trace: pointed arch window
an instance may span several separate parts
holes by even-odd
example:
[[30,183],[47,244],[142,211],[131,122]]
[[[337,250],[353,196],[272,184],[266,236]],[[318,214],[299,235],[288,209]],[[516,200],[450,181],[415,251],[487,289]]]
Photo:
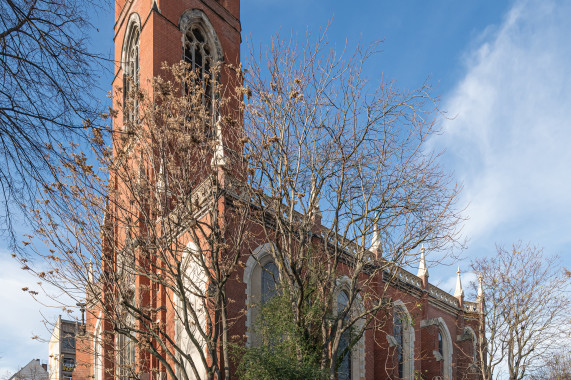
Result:
[[198,9],[189,9],[181,15],[179,22],[179,27],[182,32],[183,61],[187,63],[194,74],[194,83],[188,83],[185,89],[187,93],[192,93],[194,89],[199,89],[205,109],[209,118],[205,121],[207,125],[205,127],[208,133],[214,132],[210,126],[213,126],[217,117],[217,112],[214,100],[216,95],[214,85],[219,79],[216,73],[213,74],[213,68],[217,62],[222,61],[224,56],[221,45],[214,28],[205,13]]
[[137,117],[139,108],[136,93],[139,87],[140,63],[140,24],[138,15],[133,14],[129,22],[124,45],[122,57],[123,73],[123,126],[125,130],[131,128]]
[[412,324],[412,318],[404,302],[400,300],[394,301],[393,318],[393,334],[388,343],[395,348],[394,355],[395,377],[399,379],[409,379],[413,378],[414,372],[414,342],[415,338],[414,327]]
[[262,269],[261,282],[261,300],[263,304],[272,299],[276,294],[276,284],[279,278],[278,268],[271,260],[264,265]]
[[393,331],[393,335],[397,344],[396,348],[397,366],[398,378],[402,379],[404,375],[404,350],[403,327],[403,322],[401,313],[396,312],[394,316]]
[[[202,102],[206,107],[208,111],[212,112],[213,87],[212,83],[215,78],[212,78],[213,50],[212,42],[208,39],[207,34],[204,29],[200,24],[193,24],[184,32],[184,41],[183,58],[185,62],[189,64],[190,68],[195,75],[195,83],[189,85],[189,87],[194,86],[200,87],[202,91]],[[192,92],[192,88],[186,90]]]
[[[117,353],[117,373],[119,380],[129,380],[135,378],[136,368],[136,350],[135,343],[131,338],[131,337],[122,333],[117,333],[117,345],[116,349]],[[126,318],[126,325],[130,335],[135,324],[135,321],[133,316],[129,314]]]

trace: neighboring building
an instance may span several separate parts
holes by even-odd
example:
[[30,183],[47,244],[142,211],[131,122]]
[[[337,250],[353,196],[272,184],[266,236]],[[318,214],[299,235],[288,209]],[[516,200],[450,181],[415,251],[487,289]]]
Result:
[[52,333],[49,343],[49,380],[71,380],[76,366],[76,339],[77,323],[73,321],[64,320],[59,316]]
[[[392,306],[392,315],[387,316],[384,330],[368,330],[344,361],[339,377],[347,380],[400,379],[414,380],[421,374],[423,379],[478,379],[477,375],[473,373],[482,303],[465,302],[459,271],[456,291],[454,296],[428,283],[428,270],[422,248],[420,265],[417,276],[401,269],[395,278],[388,280],[390,288],[386,295]],[[116,65],[113,86],[128,89],[131,83],[144,83],[161,73],[161,62],[174,63],[180,61],[182,53],[189,64],[204,69],[208,62],[217,60],[236,64],[240,62],[241,27],[240,20],[240,0],[115,0],[115,49]],[[86,334],[82,340],[75,380],[108,380],[114,377],[125,380],[136,377],[143,380],[162,380],[171,378],[162,364],[147,352],[137,352],[133,343],[125,335],[113,333],[112,321],[101,318],[99,310],[92,308],[87,315]],[[264,286],[271,289],[273,266],[268,250],[272,242],[251,239],[252,255],[244,259],[243,265],[228,287],[227,297],[233,301],[231,313],[233,323],[229,336],[250,337],[253,316],[251,311],[255,300],[264,300]],[[177,326],[175,318],[177,301],[169,296],[169,290],[134,275],[129,284],[132,288],[120,297],[130,297],[145,291],[146,306],[153,314],[152,324],[165,325],[176,337]],[[50,380],[71,379],[71,373],[61,361]],[[134,118],[135,105],[128,109],[113,122],[119,125]],[[53,333],[55,358],[72,359],[58,345],[59,335]],[[118,292],[102,284],[102,299],[116,297]],[[125,239],[129,232],[117,227],[114,231],[116,239]],[[186,354],[193,357],[202,355],[194,345]],[[342,288],[337,298],[339,304],[346,302]],[[135,320],[124,320],[125,324],[137,324]],[[103,268],[102,272],[112,273],[113,268]],[[377,279],[379,284],[385,281],[385,277]],[[115,104],[123,101],[115,96]]]
[[25,366],[21,369],[15,374],[8,379],[11,380],[48,380],[49,376],[47,370],[47,364],[41,364],[40,359],[33,359]]

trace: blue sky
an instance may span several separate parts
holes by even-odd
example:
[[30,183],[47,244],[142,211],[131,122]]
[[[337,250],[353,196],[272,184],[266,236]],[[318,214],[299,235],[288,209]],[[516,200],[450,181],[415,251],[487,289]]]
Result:
[[[462,231],[470,241],[459,266],[467,270],[470,258],[494,254],[496,243],[508,245],[520,239],[545,247],[546,252],[561,255],[562,264],[571,267],[571,179],[570,175],[571,161],[571,45],[568,40],[571,35],[571,2],[562,0],[460,1],[438,0],[362,1],[358,2],[314,0],[242,0],[243,49],[248,40],[257,45],[269,42],[269,37],[279,32],[286,37],[291,33],[303,39],[308,28],[316,32],[331,22],[328,32],[330,41],[340,47],[382,40],[381,51],[370,66],[369,77],[394,80],[403,88],[417,87],[429,77],[450,117],[441,122],[445,133],[429,141],[432,147],[445,150],[442,163],[465,185],[460,205],[468,218]],[[0,301],[6,311],[0,314],[0,377],[35,358],[47,359],[47,345],[30,340],[33,335],[47,336],[40,312],[52,319],[59,311],[45,308],[22,295],[21,288],[36,281],[23,275],[5,250],[0,256]],[[99,32],[94,31],[93,45],[104,55],[112,55],[112,13],[102,10],[95,16]],[[429,268],[432,283],[439,284],[444,290],[453,291],[456,267],[442,266]],[[101,79],[101,98],[110,88],[111,76],[107,72]],[[474,276],[466,273],[463,278],[465,284]]]

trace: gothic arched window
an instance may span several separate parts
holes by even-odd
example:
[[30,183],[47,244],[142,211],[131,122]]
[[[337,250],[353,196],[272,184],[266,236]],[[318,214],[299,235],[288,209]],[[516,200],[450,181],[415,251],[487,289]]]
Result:
[[[337,380],[350,380],[352,377],[352,367],[351,352],[349,349],[341,359],[337,372]],[[342,334],[338,349],[338,355],[342,355],[348,348],[350,344],[350,330],[346,330]],[[339,313],[345,310],[349,302],[349,297],[345,291],[340,291],[337,297],[337,308]],[[348,318],[348,315],[345,316],[345,322]]]
[[247,313],[246,324],[247,346],[256,346],[262,343],[259,336],[255,333],[253,327],[260,313],[261,306],[277,294],[277,284],[279,281],[279,274],[278,269],[272,258],[271,251],[277,248],[271,243],[267,243],[257,247],[247,260],[243,278],[246,285],[246,295]]
[[261,276],[261,297],[262,305],[268,301],[276,295],[276,284],[279,278],[278,268],[271,260],[263,266]]
[[393,335],[397,344],[396,348],[397,366],[398,376],[401,380],[404,375],[404,350],[403,327],[403,322],[401,314],[398,311],[394,316],[393,331]]
[[122,59],[123,73],[123,122],[124,128],[135,122],[138,111],[138,102],[136,94],[139,84],[140,60],[140,24],[138,15],[133,14],[130,19],[125,37],[125,41],[123,47]]
[[[116,346],[117,358],[117,373],[119,380],[129,380],[135,378],[136,366],[136,351],[135,342],[128,336],[118,332],[116,341],[117,347]],[[128,313],[126,320],[127,329],[133,330],[135,323],[134,316]]]
[[396,377],[400,379],[411,379],[414,374],[414,343],[415,337],[414,328],[412,324],[412,318],[405,305],[401,300],[394,301],[393,318],[393,341],[389,340],[395,348],[394,359],[394,363],[396,371]]
[[206,125],[205,128],[208,133],[212,132],[210,126],[214,125],[218,112],[215,108],[215,94],[214,85],[218,79],[217,74],[212,72],[216,63],[222,60],[224,56],[221,45],[217,37],[216,32],[205,13],[198,9],[189,9],[183,13],[179,21],[179,27],[182,32],[183,61],[187,63],[195,76],[193,77],[194,83],[187,83],[185,90],[187,94],[192,93],[197,89],[202,95],[202,103],[206,109],[207,115],[211,117],[211,120],[205,120]]
[[184,32],[184,41],[183,58],[185,62],[189,64],[191,70],[196,75],[194,84],[188,84],[201,87],[202,91],[202,103],[211,111],[213,95],[212,76],[213,51],[212,42],[208,39],[205,31],[200,24],[193,24]]
[[441,331],[439,329],[438,334],[438,351],[442,356],[444,355],[443,344],[443,339]]

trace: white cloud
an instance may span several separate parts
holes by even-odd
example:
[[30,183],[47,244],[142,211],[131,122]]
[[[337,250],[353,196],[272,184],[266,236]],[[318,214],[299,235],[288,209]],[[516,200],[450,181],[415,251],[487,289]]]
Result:
[[[443,271],[439,271],[433,280],[432,278],[430,282],[437,286],[441,289],[453,295],[456,289],[457,275],[456,273],[447,277],[441,279],[438,275],[444,275]],[[461,272],[461,279],[462,287],[464,290],[466,300],[471,301],[475,299],[473,296],[470,283],[477,281],[477,275],[472,272]],[[450,273],[449,269],[446,273]]]
[[31,359],[38,358],[47,362],[48,356],[48,346],[43,340],[32,340],[33,335],[48,340],[51,327],[43,324],[44,316],[53,322],[59,313],[58,310],[45,308],[28,294],[21,289],[28,286],[31,290],[37,288],[37,279],[21,269],[19,264],[4,251],[0,251],[0,304],[4,308],[0,316],[0,378],[7,373],[13,374],[20,367],[25,366]]
[[535,241],[542,245],[549,243],[557,247],[571,242],[568,232],[571,228],[571,104],[571,46],[568,39],[571,34],[571,23],[567,22],[571,10],[571,3],[546,0],[523,0],[515,3],[499,28],[484,32],[477,48],[466,55],[466,75],[446,98],[445,109],[456,118],[444,122],[445,133],[432,142],[447,149],[446,157],[465,186],[463,203],[468,205],[467,214],[470,218],[465,227],[466,234],[473,241],[486,241],[487,249],[493,251],[493,242],[504,239],[521,239]]

